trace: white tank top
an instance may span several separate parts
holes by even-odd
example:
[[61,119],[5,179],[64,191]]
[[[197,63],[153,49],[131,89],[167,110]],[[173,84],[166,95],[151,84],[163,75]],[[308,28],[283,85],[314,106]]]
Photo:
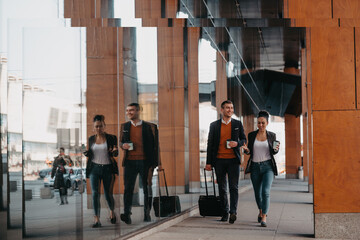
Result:
[[96,143],[92,145],[92,149],[94,154],[94,158],[92,162],[96,163],[97,164],[101,164],[105,165],[107,164],[111,164],[108,154],[107,144],[106,140],[104,143],[100,144],[96,144]]
[[256,138],[254,143],[253,150],[253,157],[252,161],[255,162],[261,162],[272,159],[271,158],[271,157],[267,140],[263,141],[258,141]]

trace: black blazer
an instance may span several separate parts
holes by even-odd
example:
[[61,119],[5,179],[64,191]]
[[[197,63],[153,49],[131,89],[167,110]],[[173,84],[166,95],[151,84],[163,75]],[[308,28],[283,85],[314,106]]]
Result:
[[[210,124],[210,128],[208,137],[207,152],[207,159],[206,164],[211,164],[213,167],[215,164],[217,155],[220,142],[220,138],[221,126],[222,120],[220,119],[216,121],[215,121]],[[235,119],[231,119],[231,139],[232,141],[236,141],[238,143],[238,147],[233,148],[233,150],[236,156],[236,160],[240,165],[240,158],[241,160],[240,152],[240,148],[245,142],[246,144],[246,137],[244,131],[243,125],[242,125],[241,121]]]
[[[274,157],[274,155],[278,153],[278,151],[275,151],[273,148],[273,143],[276,139],[276,134],[272,132],[268,131],[266,131],[267,136],[267,140],[270,153],[271,156],[272,168],[275,175],[279,175],[278,174],[276,163]],[[257,131],[250,132],[248,135],[248,149],[251,151],[248,153],[244,152],[247,154],[250,154],[250,157],[246,168],[245,173],[250,173],[251,171],[251,164],[253,156],[253,148],[256,137],[259,130],[255,130]]]
[[[142,121],[142,136],[143,146],[145,158],[145,163],[146,167],[151,167],[155,168],[158,164],[159,160],[159,147],[158,130],[157,125],[146,121]],[[125,143],[130,142],[130,134],[131,122],[122,123],[120,133],[120,147]],[[125,166],[127,159],[127,154],[128,150],[124,150],[124,155],[122,165]]]
[[[105,133],[106,140],[107,144],[109,157],[112,164],[112,173],[117,174],[118,176],[119,172],[116,161],[116,160],[113,158],[118,156],[118,151],[110,152],[110,150],[117,146],[117,137],[114,135],[109,134]],[[93,144],[95,144],[95,135],[92,136],[88,138],[88,149],[84,154],[88,159],[86,169],[86,178],[89,178],[93,165],[92,161],[94,157],[94,154],[92,148]]]

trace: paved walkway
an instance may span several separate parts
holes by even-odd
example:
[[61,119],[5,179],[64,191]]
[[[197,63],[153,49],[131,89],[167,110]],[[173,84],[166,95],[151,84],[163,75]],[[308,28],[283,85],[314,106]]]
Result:
[[258,213],[252,188],[240,195],[238,211],[238,220],[233,224],[219,222],[219,218],[209,217],[204,218],[198,215],[187,219],[165,230],[146,237],[147,240],[161,240],[165,239],[178,240],[198,239],[217,240],[228,240],[273,239],[287,239],[285,240],[298,239],[296,240],[314,238],[313,204],[312,206],[313,198],[312,194],[307,192],[307,183],[296,180],[279,180],[274,181],[271,193],[271,204],[267,221],[269,227],[265,228],[260,227],[256,217]]

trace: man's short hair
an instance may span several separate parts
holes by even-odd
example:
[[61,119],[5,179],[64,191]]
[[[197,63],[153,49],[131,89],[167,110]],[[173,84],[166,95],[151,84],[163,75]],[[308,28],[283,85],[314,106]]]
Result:
[[129,107],[134,106],[135,106],[136,110],[139,111],[140,111],[140,105],[137,103],[132,103],[128,104]]
[[60,151],[63,150],[61,151],[65,151],[64,147],[60,147]]
[[224,105],[227,104],[233,104],[233,102],[229,100],[226,100],[221,103],[221,108],[224,108]]

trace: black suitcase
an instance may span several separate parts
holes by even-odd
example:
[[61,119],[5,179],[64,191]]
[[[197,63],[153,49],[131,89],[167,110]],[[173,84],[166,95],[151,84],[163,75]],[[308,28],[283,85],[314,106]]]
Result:
[[[169,196],[167,184],[165,175],[165,171],[163,169],[160,171],[163,171],[166,190],[167,195],[165,196],[161,196],[160,185],[159,188],[159,197],[154,197],[153,206],[155,212],[155,216],[158,217],[167,217],[181,212],[181,208],[180,201],[178,196]],[[159,178],[160,170],[158,173],[158,185],[160,182],[160,176]]]
[[212,179],[214,191],[214,195],[210,195],[208,194],[208,190],[206,178],[206,172],[204,168],[205,183],[206,189],[206,195],[200,195],[199,200],[198,202],[200,215],[204,217],[207,216],[223,216],[221,208],[220,197],[216,195],[214,177],[214,169],[212,169]]

